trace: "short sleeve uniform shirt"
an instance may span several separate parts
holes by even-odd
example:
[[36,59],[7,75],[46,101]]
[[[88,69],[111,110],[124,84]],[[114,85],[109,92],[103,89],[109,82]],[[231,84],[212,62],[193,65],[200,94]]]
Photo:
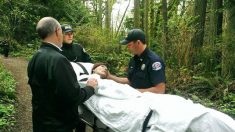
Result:
[[156,85],[163,82],[164,83],[166,82],[165,71],[165,65],[160,57],[153,52],[147,48],[146,48],[144,52],[139,56],[136,56],[136,55],[130,60],[128,68],[128,78],[131,84],[130,85],[135,88],[148,88]]

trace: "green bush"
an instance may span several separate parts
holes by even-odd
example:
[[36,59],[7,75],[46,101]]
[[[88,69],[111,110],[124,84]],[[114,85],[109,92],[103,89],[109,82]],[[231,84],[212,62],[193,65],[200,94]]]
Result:
[[10,99],[14,99],[15,97],[15,87],[16,83],[11,74],[5,70],[4,70],[2,65],[0,65],[0,95],[6,96],[10,98]]
[[91,56],[94,63],[99,62],[103,62],[107,64],[111,73],[119,75],[125,75],[125,72],[128,65],[128,61],[129,61],[131,55],[127,52],[126,47],[127,46],[121,46],[119,43],[119,36],[115,38],[112,39],[111,35],[106,33],[100,28],[95,25],[90,24],[86,24],[75,29],[75,40],[85,47],[87,51]]
[[16,83],[11,74],[5,70],[3,66],[1,64],[0,66],[0,131],[9,131],[12,126],[14,125],[15,121],[14,115],[15,111],[14,103],[15,101],[15,89]]
[[200,103],[208,107],[216,109],[229,115],[235,119],[235,82],[230,80],[223,79],[222,77],[218,76],[206,76],[196,75],[193,71],[186,68],[180,68],[178,69],[167,69],[167,93],[174,94],[193,100],[195,102]]

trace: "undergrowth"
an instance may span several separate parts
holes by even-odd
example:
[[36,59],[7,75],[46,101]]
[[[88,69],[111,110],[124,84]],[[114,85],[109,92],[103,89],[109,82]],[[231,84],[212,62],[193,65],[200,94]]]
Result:
[[175,94],[192,100],[196,103],[199,103],[227,114],[231,116],[231,117],[235,119],[235,81],[229,80],[231,81],[222,78],[218,76],[211,76],[209,77],[193,75],[193,72],[189,70],[186,68],[180,68],[178,71],[174,70],[174,74],[173,75],[173,70],[168,70],[167,73],[168,79],[167,88],[167,92],[171,94]]
[[14,105],[15,103],[15,88],[16,84],[15,80],[14,80],[12,75],[7,71],[6,71],[2,65],[1,63],[0,66],[0,131],[10,131],[10,130],[15,123],[15,117],[14,119],[15,109]]

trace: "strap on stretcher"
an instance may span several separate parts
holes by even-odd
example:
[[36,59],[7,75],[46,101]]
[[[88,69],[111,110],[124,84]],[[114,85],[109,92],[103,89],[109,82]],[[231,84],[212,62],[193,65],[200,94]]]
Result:
[[150,119],[153,112],[153,110],[150,110],[150,111],[145,119],[143,123],[142,132],[146,132],[148,123]]

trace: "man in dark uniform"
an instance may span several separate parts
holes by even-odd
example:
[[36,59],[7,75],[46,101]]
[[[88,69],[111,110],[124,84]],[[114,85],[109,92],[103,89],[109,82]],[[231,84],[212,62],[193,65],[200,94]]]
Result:
[[3,51],[4,57],[6,57],[7,58],[9,54],[9,45],[7,41],[5,40],[0,43],[1,45],[0,46],[3,47]]
[[62,50],[63,50],[62,54],[67,57],[67,59],[73,62],[91,62],[91,59],[89,55],[81,45],[73,42],[73,30],[71,26],[67,24],[65,24],[61,25],[61,26],[63,33],[63,43]]
[[42,44],[38,51],[34,55],[30,61],[28,65],[28,82],[31,88],[32,93],[33,123],[33,132],[72,132],[78,122],[78,105],[82,104],[85,101],[94,94],[94,89],[97,85],[97,79],[92,79],[88,80],[86,87],[82,88],[79,86],[75,72],[72,66],[65,56],[62,55],[60,47],[62,46],[63,36],[60,24],[57,20],[51,17],[43,17],[38,23],[36,29],[38,34],[42,40]]
[[122,43],[120,44],[127,45],[128,50],[134,55],[131,59],[129,63],[128,70],[128,77],[126,78],[118,77],[113,75],[109,73],[107,77],[107,79],[111,79],[117,82],[125,84],[128,84],[133,87],[137,89],[141,92],[145,92],[147,91],[155,93],[165,93],[165,85],[166,81],[165,72],[165,65],[161,58],[149,49],[148,49],[146,44],[145,43],[145,35],[143,31],[139,29],[132,29],[128,34],[126,38],[119,43]]
[[[72,25],[65,24],[61,25],[61,26],[63,33],[63,45],[61,49],[63,50],[62,53],[69,61],[76,62],[91,62],[91,59],[89,55],[81,45],[73,42],[73,30],[71,26]],[[82,122],[81,121],[77,127],[76,125],[76,131],[83,132],[85,132],[86,126],[86,124]]]

